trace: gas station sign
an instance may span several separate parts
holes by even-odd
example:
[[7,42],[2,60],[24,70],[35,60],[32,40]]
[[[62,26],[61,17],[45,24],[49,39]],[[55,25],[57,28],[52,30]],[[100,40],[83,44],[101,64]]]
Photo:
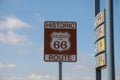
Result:
[[96,67],[104,67],[106,63],[106,59],[105,61],[106,57],[105,59],[105,53],[102,53],[96,56]]
[[105,14],[104,16],[104,11],[100,11],[102,12],[99,12],[97,16],[95,18],[95,27],[96,27],[102,23],[104,22],[105,18],[104,19]]
[[106,40],[105,31],[105,10],[104,10],[100,12],[99,12],[95,18],[95,51],[96,55],[95,53],[96,61],[96,68],[101,68],[105,66],[106,64],[106,56],[105,58],[106,54],[105,56],[106,52],[106,48],[105,50],[106,46],[106,45],[105,41],[106,43],[105,38]]
[[104,38],[96,42],[95,47],[95,52],[98,53],[99,53],[105,50],[105,39]]
[[76,22],[68,22],[64,21],[66,22],[60,21],[48,21],[44,22],[44,42],[45,40],[44,45],[44,61],[51,62],[74,62],[77,60],[77,56],[76,39],[77,41],[76,36],[76,32],[77,26]]
[[95,34],[95,40],[99,40],[98,39],[105,36],[105,27],[104,29],[105,25],[103,24],[101,25],[96,29]]

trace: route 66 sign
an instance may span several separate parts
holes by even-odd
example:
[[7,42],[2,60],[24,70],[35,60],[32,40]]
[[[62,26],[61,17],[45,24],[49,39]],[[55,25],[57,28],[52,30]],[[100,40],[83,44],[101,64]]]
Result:
[[47,21],[45,22],[44,23],[44,61],[51,62],[76,62],[77,60],[77,50],[76,45],[77,47],[76,42],[76,22],[68,22],[64,21],[66,22],[60,21]]
[[71,44],[69,40],[70,34],[66,32],[67,33],[57,32],[53,32],[51,35],[52,40],[51,41],[50,45],[51,49],[61,52],[66,50],[70,49],[71,45]]

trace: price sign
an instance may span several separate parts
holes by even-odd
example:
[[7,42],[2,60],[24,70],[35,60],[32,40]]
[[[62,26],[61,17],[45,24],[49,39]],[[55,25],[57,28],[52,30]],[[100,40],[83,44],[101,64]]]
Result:
[[105,32],[104,27],[105,27],[103,23],[102,25],[101,25],[96,29],[95,34],[95,40],[97,40],[102,37],[105,36]]
[[96,67],[99,68],[97,67],[102,67],[106,65],[106,62],[105,53],[102,53],[96,56]]
[[95,47],[95,52],[98,53],[99,53],[105,50],[105,39],[104,38],[96,42]]
[[105,38],[106,40],[105,36],[106,38],[105,31],[105,10],[100,12],[99,12],[95,18],[95,50],[96,56],[95,54],[96,58],[96,68],[101,68],[105,66],[106,66],[106,59],[105,55],[106,51],[105,49],[106,45],[105,44]]
[[96,27],[102,23],[103,23],[105,19],[104,16],[104,11],[102,11],[99,13],[98,14],[95,18],[95,27]]
[[44,24],[44,30],[45,34],[43,35],[45,35],[44,40],[45,40],[44,45],[44,60],[48,62],[75,62],[77,59],[76,51],[77,53],[76,46],[76,24],[75,22],[71,22],[55,21],[46,21]]

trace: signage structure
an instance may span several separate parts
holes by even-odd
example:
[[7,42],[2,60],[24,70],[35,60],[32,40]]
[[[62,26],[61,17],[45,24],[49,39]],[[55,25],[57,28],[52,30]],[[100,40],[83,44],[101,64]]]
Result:
[[102,67],[106,65],[105,54],[106,53],[102,53],[97,56],[96,57],[96,67]]
[[73,62],[77,61],[77,50],[76,45],[77,47],[76,42],[76,32],[77,26],[76,22],[56,21],[47,21],[45,22],[44,23],[44,42],[45,40],[44,45],[44,61],[49,62]]
[[105,25],[103,24],[99,26],[95,31],[95,40],[97,40],[105,36],[105,27],[104,29]]
[[105,32],[105,10],[104,10],[100,12],[96,15],[95,20],[95,52],[96,54],[95,53],[96,61],[96,68],[102,68],[106,66],[106,45]]
[[104,11],[104,10],[100,12],[99,12],[95,18],[95,27],[96,27],[105,21],[104,14],[105,16]]
[[95,53],[99,53],[105,50],[105,39],[103,38],[101,39],[95,43],[95,48],[96,46]]

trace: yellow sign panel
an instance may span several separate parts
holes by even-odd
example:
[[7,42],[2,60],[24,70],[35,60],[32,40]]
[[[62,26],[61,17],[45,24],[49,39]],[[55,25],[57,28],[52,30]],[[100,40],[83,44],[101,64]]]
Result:
[[103,53],[96,56],[96,67],[101,67],[106,65],[105,57],[105,53]]
[[104,22],[104,11],[102,11],[99,13],[98,14],[95,18],[95,27],[96,27],[100,24]]
[[105,39],[104,38],[96,42],[95,47],[95,52],[97,53],[101,52],[105,50]]
[[97,28],[95,32],[95,40],[96,40],[104,36],[105,35],[104,24],[103,24]]

